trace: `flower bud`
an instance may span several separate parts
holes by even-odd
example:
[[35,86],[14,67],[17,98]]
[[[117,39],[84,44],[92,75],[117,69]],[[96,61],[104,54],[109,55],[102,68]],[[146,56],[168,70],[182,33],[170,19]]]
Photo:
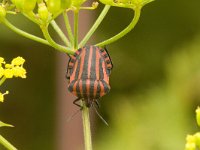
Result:
[[79,7],[87,0],[72,0],[72,5],[75,7]]
[[41,20],[45,22],[48,20],[49,13],[47,8],[45,4],[46,3],[40,3],[38,6],[38,14]]
[[71,5],[71,0],[61,0],[61,8],[65,10],[66,9],[70,7]]
[[23,11],[28,12],[33,11],[35,7],[37,0],[24,0],[23,9]]
[[37,0],[12,0],[13,4],[15,4],[16,8],[20,10],[21,11],[27,12],[32,11],[33,11],[33,10],[35,7]]
[[47,7],[50,13],[51,12],[53,14],[57,13],[57,11],[58,13],[61,8],[61,0],[48,0],[47,3]]
[[4,18],[5,18],[6,14],[6,12],[5,8],[1,5],[0,6],[0,20]]
[[16,7],[18,9],[21,11],[22,11],[24,2],[24,0],[11,0],[12,2]]

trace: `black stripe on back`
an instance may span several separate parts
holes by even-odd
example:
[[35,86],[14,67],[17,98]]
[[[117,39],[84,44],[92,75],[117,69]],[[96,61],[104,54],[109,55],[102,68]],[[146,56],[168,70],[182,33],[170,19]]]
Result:
[[90,80],[90,92],[88,93],[90,93],[89,97],[92,98],[94,98],[94,85],[95,81],[94,80]]
[[90,75],[90,79],[91,79],[95,80],[96,78],[96,54],[97,48],[93,46],[92,47],[92,58],[91,62]]
[[81,97],[80,90],[80,80],[78,80],[76,87],[76,91],[78,96]]
[[103,66],[104,61],[103,61],[102,57],[100,57],[99,62],[99,72],[100,76],[99,74],[99,79],[104,79]]
[[81,79],[87,79],[88,73],[88,64],[89,54],[90,50],[89,52],[89,47],[85,47],[85,52],[86,50],[85,55],[85,59],[84,60],[83,71],[81,77]]
[[[75,79],[79,79],[78,78],[80,71],[81,58],[82,59],[84,59],[81,57],[77,59],[78,62],[76,63],[78,63],[75,74]],[[75,69],[75,68],[74,67],[74,69]]]
[[99,98],[100,96],[101,89],[100,86],[100,82],[98,82],[97,89],[96,98]]
[[86,80],[82,80],[82,94],[83,98],[85,94],[86,96],[87,91],[86,84]]
[[69,84],[68,89],[71,93],[73,90],[74,85],[76,81],[77,80],[74,80]]

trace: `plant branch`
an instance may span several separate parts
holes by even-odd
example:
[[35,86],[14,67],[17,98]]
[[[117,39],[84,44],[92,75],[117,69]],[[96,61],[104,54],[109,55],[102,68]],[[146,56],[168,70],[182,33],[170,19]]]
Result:
[[67,46],[71,47],[71,44],[65,35],[57,24],[53,19],[50,23],[56,32],[60,37],[61,39],[65,44]]
[[74,13],[74,48],[75,50],[78,49],[78,24],[79,14],[79,10],[75,10]]
[[51,37],[48,31],[48,26],[42,26],[41,29],[43,33],[44,36],[51,45],[53,47],[57,50],[65,53],[72,54],[75,52],[70,49],[72,48],[65,47],[56,43]]
[[82,47],[86,44],[89,39],[93,34],[96,30],[105,17],[109,10],[111,6],[109,5],[105,5],[105,6],[101,13],[94,24],[86,35],[81,42],[80,41],[79,47]]
[[134,9],[135,12],[134,17],[130,24],[123,30],[121,32],[114,36],[109,39],[95,45],[98,46],[102,47],[104,46],[112,43],[116,41],[121,38],[133,29],[137,23],[140,17],[141,9],[140,7]]
[[89,109],[86,105],[86,104],[82,99],[82,108],[83,106],[82,111],[83,126],[84,134],[85,150],[92,150],[92,146],[91,133],[90,124]]
[[7,78],[4,76],[0,79],[0,86],[4,83]]
[[68,33],[69,38],[72,46],[74,46],[74,38],[71,28],[69,21],[69,20],[68,16],[66,12],[64,12],[63,15],[65,23],[66,28]]
[[5,19],[1,22],[10,29],[18,34],[23,36],[27,38],[38,42],[43,44],[48,45],[50,46],[49,42],[44,39],[41,38],[34,35],[28,33],[18,28],[13,25],[6,19]]
[[17,148],[16,148],[2,136],[0,134],[0,143],[9,150],[17,150]]

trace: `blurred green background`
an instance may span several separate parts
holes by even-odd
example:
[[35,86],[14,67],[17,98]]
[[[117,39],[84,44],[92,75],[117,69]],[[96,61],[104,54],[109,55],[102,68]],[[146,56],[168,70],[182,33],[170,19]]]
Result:
[[[199,130],[195,121],[195,110],[199,103],[200,99],[200,11],[200,1],[172,0],[156,0],[156,1],[144,7],[139,22],[133,31],[117,42],[107,46],[113,62],[114,66],[111,77],[111,83],[112,91],[100,100],[101,106],[100,110],[105,119],[109,122],[109,127],[105,126],[98,118],[93,132],[94,150],[132,150],[136,149],[145,150],[184,150],[185,138],[187,134],[191,134]],[[55,150],[56,120],[55,112],[56,98],[55,93],[56,89],[56,58],[57,52],[50,48],[24,38],[12,32],[0,24],[0,56],[2,56],[8,61],[19,55],[24,57],[27,61],[25,67],[27,68],[28,78],[24,80],[20,79],[7,80],[1,89],[2,91],[9,90],[10,94],[6,96],[6,102],[0,105],[0,120],[15,125],[15,128],[4,128],[0,129],[1,134],[8,139],[21,150]],[[99,28],[92,43],[96,43],[117,33],[127,25],[134,15],[130,9],[116,8],[112,7],[107,16]],[[36,35],[40,35],[39,29],[19,15],[18,18],[11,18],[12,22],[28,31],[34,32]],[[95,11],[97,17],[103,7],[102,5]],[[65,65],[62,69],[66,69]]]

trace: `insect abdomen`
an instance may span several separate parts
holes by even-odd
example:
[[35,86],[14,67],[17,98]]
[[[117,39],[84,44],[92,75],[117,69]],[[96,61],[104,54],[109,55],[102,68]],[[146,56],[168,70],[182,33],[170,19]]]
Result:
[[97,99],[108,93],[110,90],[110,85],[108,84],[103,80],[91,80],[89,79],[83,80],[79,79],[81,80],[74,80],[69,84],[68,88],[70,92],[71,92],[78,97],[80,97],[88,99]]

